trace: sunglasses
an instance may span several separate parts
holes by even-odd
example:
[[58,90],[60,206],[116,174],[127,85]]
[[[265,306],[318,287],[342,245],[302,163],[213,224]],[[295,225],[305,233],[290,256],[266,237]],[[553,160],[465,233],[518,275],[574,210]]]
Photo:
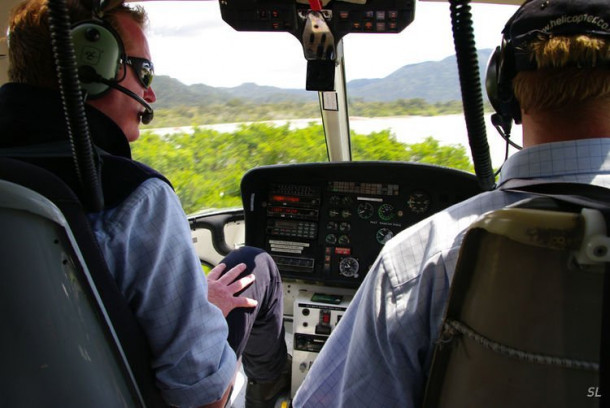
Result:
[[150,60],[143,58],[128,56],[125,57],[125,63],[133,68],[138,78],[140,83],[147,89],[150,87],[154,77],[154,68],[153,64]]

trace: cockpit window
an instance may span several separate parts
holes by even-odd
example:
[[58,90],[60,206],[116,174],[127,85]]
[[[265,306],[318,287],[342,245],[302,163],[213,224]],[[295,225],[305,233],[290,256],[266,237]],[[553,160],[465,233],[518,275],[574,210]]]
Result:
[[[139,141],[133,144],[134,157],[149,164],[168,176],[174,185],[187,213],[209,208],[241,206],[239,186],[242,175],[253,167],[272,164],[328,161],[325,133],[321,120],[317,91],[305,91],[307,63],[301,43],[289,33],[237,32],[222,20],[218,1],[155,2],[138,3],[149,13],[149,42],[155,68],[155,77],[152,85],[157,97],[154,122],[144,127]],[[461,104],[448,3],[417,1],[415,21],[399,34],[349,34],[343,38],[352,160],[418,161],[473,171]],[[472,6],[482,79],[488,56],[500,40],[502,25],[514,11],[515,7],[476,4]],[[487,130],[490,142],[493,166],[499,168],[504,158],[505,146],[490,123]],[[517,128],[513,137],[521,142]]]

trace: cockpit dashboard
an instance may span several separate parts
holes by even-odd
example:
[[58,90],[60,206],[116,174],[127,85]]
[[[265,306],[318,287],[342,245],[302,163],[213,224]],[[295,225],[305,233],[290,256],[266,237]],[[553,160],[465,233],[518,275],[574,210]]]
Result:
[[365,277],[382,247],[399,232],[438,211],[480,192],[476,177],[471,174],[443,167],[411,163],[385,162],[352,162],[348,163],[323,163],[268,166],[252,169],[243,178],[241,186],[246,228],[245,243],[268,251],[274,259],[285,282],[296,281],[313,284],[356,289]]

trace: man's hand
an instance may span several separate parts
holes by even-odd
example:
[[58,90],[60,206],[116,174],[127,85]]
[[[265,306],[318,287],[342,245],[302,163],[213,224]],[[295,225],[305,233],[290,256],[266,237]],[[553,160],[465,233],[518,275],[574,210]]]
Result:
[[246,276],[236,281],[236,278],[246,269],[246,265],[242,263],[236,266],[221,276],[227,265],[221,263],[212,269],[207,276],[208,284],[208,297],[211,303],[219,307],[225,317],[235,308],[241,307],[252,308],[257,306],[257,301],[253,299],[241,296],[234,295],[247,287],[255,280],[255,276],[252,274]]

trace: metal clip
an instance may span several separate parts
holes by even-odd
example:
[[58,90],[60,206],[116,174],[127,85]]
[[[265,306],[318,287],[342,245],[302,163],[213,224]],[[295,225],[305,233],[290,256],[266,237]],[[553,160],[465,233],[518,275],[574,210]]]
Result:
[[606,225],[604,217],[600,211],[587,208],[583,208],[581,212],[584,218],[584,236],[580,251],[576,254],[576,258],[579,264],[590,265],[606,262],[610,262],[610,238],[606,229]]
[[310,10],[306,16],[305,26],[303,31],[302,42],[306,60],[327,60],[334,61],[336,57],[334,36],[327,24],[324,15],[324,11],[316,11]]

